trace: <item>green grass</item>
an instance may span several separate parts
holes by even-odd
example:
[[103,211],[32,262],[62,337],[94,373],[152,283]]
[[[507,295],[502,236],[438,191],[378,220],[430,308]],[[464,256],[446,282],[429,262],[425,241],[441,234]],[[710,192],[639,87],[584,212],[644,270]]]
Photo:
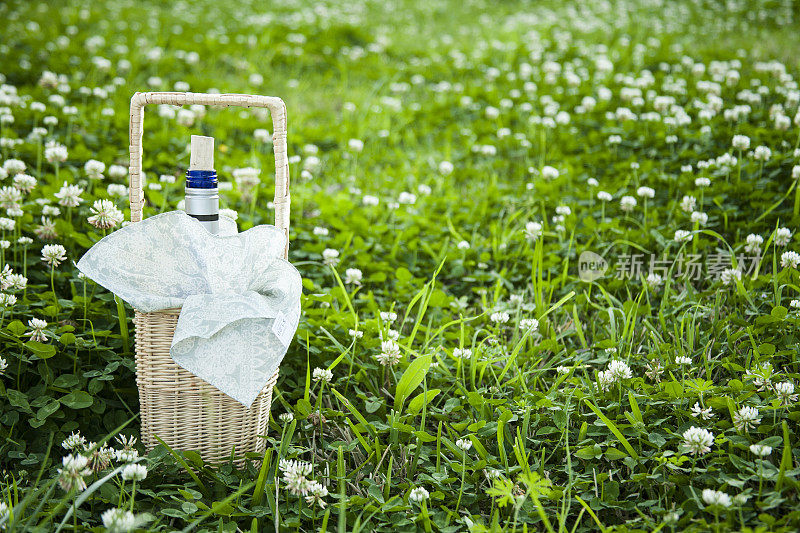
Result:
[[[0,502],[0,526],[10,531],[103,531],[102,513],[117,507],[135,514],[135,527],[150,531],[659,531],[798,530],[799,409],[785,383],[798,384],[799,274],[782,255],[797,248],[798,213],[793,168],[798,161],[796,9],[786,2],[748,2],[724,7],[715,2],[460,2],[198,2],[8,2],[0,5],[0,117],[0,163],[21,159],[38,184],[16,198],[11,175],[0,180],[2,219],[0,262],[27,278],[27,285],[3,275],[2,292],[17,298],[3,308],[0,325]],[[79,274],[72,263],[107,232],[86,221],[95,200],[109,198],[128,215],[127,198],[111,195],[127,178],[112,173],[110,165],[127,165],[129,99],[136,90],[174,90],[177,81],[197,92],[216,90],[281,96],[287,103],[292,204],[290,258],[304,277],[303,315],[275,391],[265,454],[249,457],[245,467],[206,464],[196,452],[136,446],[147,478],[135,482],[120,473],[131,454],[90,465],[85,491],[65,490],[62,442],[75,431],[96,445],[78,453],[131,448],[114,437],[139,435],[132,310]],[[239,230],[273,221],[271,145],[255,140],[252,132],[271,123],[253,110],[209,109],[189,127],[147,108],[144,166],[151,184],[165,173],[179,179],[147,191],[146,216],[178,208],[190,134],[214,135],[221,182],[233,182],[233,169],[258,166],[262,181],[252,192],[235,183],[221,193],[224,206],[237,211]],[[318,500],[297,496],[284,476],[289,459],[309,463]],[[604,276],[588,283],[578,276],[584,251],[599,253],[609,264]],[[713,434],[702,453],[691,454],[682,435],[693,426]],[[77,207],[58,206],[56,195],[65,180],[84,189]],[[44,244],[63,244],[68,259],[52,269],[39,257]],[[43,156],[48,139],[66,145],[69,157],[56,167]],[[624,280],[617,275],[632,254],[641,254],[642,270]],[[103,179],[91,180],[83,165],[92,158],[107,165]],[[724,115],[750,98],[750,111],[734,121]],[[726,154],[739,159],[727,168],[702,163]],[[732,147],[733,135],[747,135],[752,144],[742,152]],[[760,144],[772,150],[763,164],[749,154]],[[756,408],[758,421],[742,425],[741,408]],[[722,282],[721,271],[743,267],[741,278]],[[761,235],[760,254],[747,250],[749,234]],[[333,372],[331,383],[312,378],[317,367]],[[663,280],[647,282],[652,257]],[[325,264],[325,249],[339,251],[337,265]],[[687,275],[685,260],[692,255],[700,275]],[[44,320],[43,337],[33,335],[32,318]],[[629,213],[620,207],[623,195],[638,199]],[[28,139],[32,128],[47,127],[43,140]],[[691,231],[691,242],[675,242],[677,230]],[[703,226],[691,219],[692,209],[709,217]],[[44,70],[66,76],[52,87]],[[683,196],[694,196],[695,208],[682,210]],[[786,130],[775,126],[780,113],[790,118]],[[773,448],[761,459],[752,444]],[[642,186],[653,188],[653,199],[637,194]],[[741,260],[756,255],[757,270]],[[784,243],[777,229],[793,233]]]

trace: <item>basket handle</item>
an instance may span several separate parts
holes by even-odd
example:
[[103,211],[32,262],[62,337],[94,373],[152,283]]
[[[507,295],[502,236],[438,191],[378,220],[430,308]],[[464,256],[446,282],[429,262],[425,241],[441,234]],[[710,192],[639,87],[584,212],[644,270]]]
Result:
[[275,209],[275,226],[285,233],[285,247],[283,258],[288,258],[290,208],[289,175],[287,152],[286,106],[280,98],[245,94],[215,94],[180,92],[137,92],[132,97],[130,107],[130,138],[129,193],[131,217],[131,222],[138,222],[142,219],[144,200],[142,169],[142,144],[144,113],[144,107],[149,104],[194,105],[253,107],[269,108],[273,123],[273,145],[276,172],[274,205]]

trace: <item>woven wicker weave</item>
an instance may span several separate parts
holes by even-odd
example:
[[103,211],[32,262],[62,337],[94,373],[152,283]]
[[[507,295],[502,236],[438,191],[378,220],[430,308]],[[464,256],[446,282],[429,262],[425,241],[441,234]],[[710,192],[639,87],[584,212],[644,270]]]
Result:
[[[180,310],[174,309],[151,313],[135,313],[136,363],[141,415],[141,438],[148,451],[158,444],[156,435],[174,449],[198,451],[205,461],[215,463],[229,458],[234,449],[240,463],[245,452],[264,452],[266,444],[264,438],[269,420],[272,391],[278,376],[277,370],[250,408],[246,408],[214,387],[175,364],[170,356],[170,348]],[[164,92],[134,93],[130,109],[130,200],[131,222],[142,220],[144,201],[142,170],[142,143],[144,107],[149,104],[229,106],[269,108],[273,123],[273,145],[276,169],[275,200],[275,225],[284,231],[286,238],[284,258],[288,257],[289,210],[290,204],[286,135],[286,106],[280,98],[237,94],[208,94]]]

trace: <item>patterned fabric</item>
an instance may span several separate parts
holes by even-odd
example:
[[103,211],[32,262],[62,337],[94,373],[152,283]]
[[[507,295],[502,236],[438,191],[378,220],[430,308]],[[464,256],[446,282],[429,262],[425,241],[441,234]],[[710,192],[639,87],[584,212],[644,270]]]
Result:
[[273,226],[261,225],[237,234],[235,221],[220,217],[220,235],[209,234],[199,222],[179,210],[154,216],[115,231],[94,245],[77,264],[80,271],[142,312],[182,307],[170,351],[173,360],[182,367],[246,406],[250,406],[279,365],[297,328],[300,315],[301,278],[297,270],[282,257],[285,241],[284,233]]

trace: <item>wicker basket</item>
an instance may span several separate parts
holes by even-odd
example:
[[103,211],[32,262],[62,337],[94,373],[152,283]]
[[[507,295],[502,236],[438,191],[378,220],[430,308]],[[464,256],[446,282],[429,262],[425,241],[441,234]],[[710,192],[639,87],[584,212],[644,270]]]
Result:
[[[170,349],[180,309],[172,309],[151,313],[135,312],[136,371],[141,413],[141,439],[148,450],[158,445],[157,436],[174,449],[198,451],[205,461],[214,463],[228,459],[235,449],[239,464],[243,461],[243,454],[249,452],[263,453],[267,444],[263,437],[267,432],[273,388],[278,376],[277,370],[250,408],[246,408],[214,387],[180,367],[170,358]],[[275,225],[287,235],[283,257],[288,257],[290,195],[286,140],[286,106],[280,98],[237,94],[209,94],[165,92],[134,93],[130,109],[130,209],[132,222],[141,221],[144,204],[142,162],[142,143],[144,107],[149,104],[232,106],[269,108],[273,123],[273,144],[276,168],[275,205]]]

